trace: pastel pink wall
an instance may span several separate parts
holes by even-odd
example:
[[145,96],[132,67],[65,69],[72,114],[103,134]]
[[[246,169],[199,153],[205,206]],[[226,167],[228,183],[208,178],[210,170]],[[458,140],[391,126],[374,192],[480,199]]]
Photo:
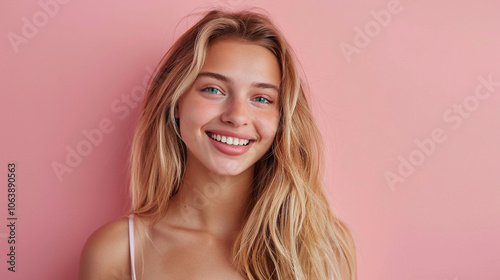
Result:
[[[131,136],[140,106],[141,86],[169,46],[196,18],[181,20],[185,15],[215,6],[235,7],[256,6],[268,10],[287,36],[301,61],[312,91],[312,104],[327,145],[327,185],[338,212],[352,228],[357,244],[360,279],[389,280],[431,280],[500,279],[500,48],[500,1],[413,1],[409,0],[345,1],[171,1],[131,1],[32,0],[0,2],[1,95],[0,104],[0,154],[2,174],[0,197],[0,279],[76,279],[79,255],[85,240],[96,228],[124,213],[127,208],[127,173],[126,164]],[[16,273],[8,272],[7,183],[7,163],[16,162]],[[68,168],[59,177],[52,166],[58,163]],[[80,159],[72,154],[75,149],[84,154]],[[84,134],[94,135],[92,144]]]

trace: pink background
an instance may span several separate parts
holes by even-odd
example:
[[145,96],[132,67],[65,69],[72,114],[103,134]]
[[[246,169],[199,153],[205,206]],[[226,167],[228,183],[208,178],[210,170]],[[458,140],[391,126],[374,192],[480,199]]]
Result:
[[[76,279],[80,251],[86,238],[98,227],[124,213],[127,208],[127,159],[132,132],[139,111],[142,82],[172,43],[197,18],[184,16],[216,6],[235,8],[255,6],[267,9],[285,33],[300,59],[312,91],[312,104],[327,145],[327,186],[339,214],[351,226],[357,245],[360,279],[389,280],[431,280],[500,279],[500,22],[498,1],[388,1],[237,1],[132,1],[0,1],[1,96],[0,103],[0,154],[2,174],[6,174],[7,162],[17,162],[17,273],[7,272],[7,203],[6,176],[2,177],[0,196],[0,279]],[[85,153],[79,162],[72,158],[70,170],[58,177],[52,166],[55,162],[65,165],[70,149]],[[89,146],[84,132],[99,130],[102,121],[111,127]],[[389,173],[399,177],[399,181],[386,181]],[[487,88],[479,79],[494,81]],[[10,43],[13,35],[23,43]],[[44,9],[40,3],[53,3]]]

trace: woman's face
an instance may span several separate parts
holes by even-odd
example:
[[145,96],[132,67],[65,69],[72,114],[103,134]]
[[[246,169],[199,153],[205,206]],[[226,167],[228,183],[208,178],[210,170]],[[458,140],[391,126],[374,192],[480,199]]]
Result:
[[188,165],[192,164],[205,167],[210,171],[222,175],[236,175],[246,171],[253,171],[253,166],[269,149],[273,142],[277,129],[280,115],[278,102],[281,73],[277,59],[270,51],[261,46],[238,39],[219,39],[212,43],[207,53],[205,62],[198,76],[191,87],[179,100],[176,114],[180,122],[180,129],[182,138],[188,150]]

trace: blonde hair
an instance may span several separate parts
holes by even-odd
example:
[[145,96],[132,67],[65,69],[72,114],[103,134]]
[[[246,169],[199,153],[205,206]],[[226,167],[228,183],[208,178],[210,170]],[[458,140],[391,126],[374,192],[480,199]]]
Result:
[[182,182],[186,159],[186,148],[181,138],[173,111],[181,95],[191,86],[201,69],[210,44],[220,38],[239,38],[264,47],[275,55],[281,68],[282,77],[279,96],[280,112],[280,123],[273,145],[266,155],[255,164],[255,177],[253,183],[252,208],[234,244],[234,261],[241,273],[249,279],[320,279],[351,280],[356,279],[356,264],[354,244],[348,228],[332,211],[322,183],[322,145],[320,135],[308,105],[300,76],[295,65],[293,53],[283,36],[267,16],[253,11],[228,12],[212,10],[178,39],[165,56],[151,81],[133,141],[130,160],[131,170],[131,182],[132,212],[156,222],[165,215],[169,200],[178,190]]

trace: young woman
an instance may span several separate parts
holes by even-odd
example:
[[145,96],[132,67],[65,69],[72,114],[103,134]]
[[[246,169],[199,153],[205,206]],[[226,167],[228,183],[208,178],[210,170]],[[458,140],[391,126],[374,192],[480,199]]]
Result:
[[131,178],[132,214],[112,222],[97,230],[86,243],[82,253],[79,276],[81,280],[90,279],[319,279],[356,280],[356,266],[354,245],[348,229],[332,212],[322,184],[320,135],[308,106],[303,86],[290,48],[283,36],[266,16],[251,11],[233,12],[211,11],[183,35],[167,53],[149,87],[131,151]]

